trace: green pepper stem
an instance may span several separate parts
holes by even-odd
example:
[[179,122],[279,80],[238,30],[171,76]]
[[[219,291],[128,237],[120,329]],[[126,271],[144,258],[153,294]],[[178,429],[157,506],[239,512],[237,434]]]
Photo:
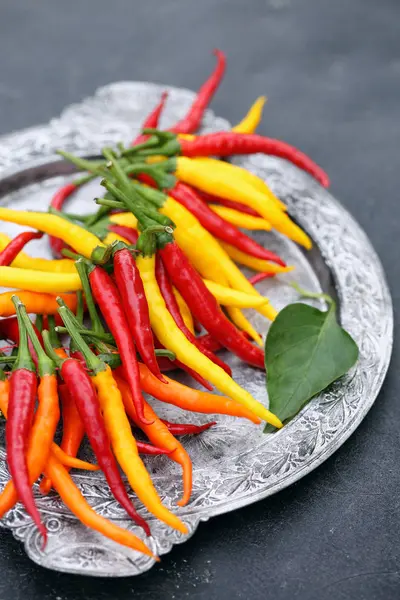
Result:
[[13,363],[16,361],[16,357],[8,356],[0,356],[0,363],[3,364]]
[[61,298],[56,298],[60,306],[59,313],[70,335],[79,351],[81,352],[89,369],[95,373],[97,373],[105,370],[106,366],[91,350],[77,330],[71,317],[69,309],[63,302]]
[[109,208],[123,209],[125,211],[126,207],[124,203],[117,200],[114,200],[106,198],[95,198],[95,203],[102,206]]
[[13,370],[24,369],[34,372],[36,371],[35,366],[29,351],[27,331],[23,320],[22,319],[20,311],[18,309],[19,305],[22,304],[17,295],[13,295],[11,299],[16,309],[16,313],[18,322],[19,330],[19,343],[17,357]]
[[77,297],[77,301],[76,318],[78,322],[82,324],[83,322],[84,312],[84,308],[83,295],[82,290],[78,290],[76,293]]
[[322,299],[326,301],[329,305],[335,307],[336,304],[332,297],[325,293],[311,292],[302,288],[297,282],[290,282],[291,287],[293,287],[301,296],[305,298],[316,299]]
[[58,149],[57,153],[69,162],[70,162],[80,169],[78,170],[87,171],[95,176],[102,176],[105,169],[105,161],[92,161],[75,156],[68,152],[67,152]]
[[172,362],[176,360],[176,356],[175,353],[165,348],[166,349],[155,349],[155,355],[161,357],[165,357],[169,359]]
[[100,320],[94,301],[92,294],[88,277],[86,267],[85,261],[80,259],[75,262],[76,268],[80,277],[84,294],[92,325],[94,332],[104,334],[105,332],[104,328]]
[[68,258],[70,258],[76,261],[77,260],[79,260],[83,258],[80,254],[76,253],[71,250],[67,248],[63,248],[62,251],[62,255]]
[[56,326],[55,319],[54,315],[48,315],[48,325],[49,337],[51,344],[53,348],[60,348],[61,346],[60,341],[56,332]]
[[[107,343],[115,344],[115,340],[111,334],[103,333],[105,334],[98,333],[93,330],[82,328],[77,328],[78,333],[83,336],[98,339]],[[61,326],[57,326],[56,331],[61,334],[68,334],[68,328]],[[73,324],[76,325],[76,323]]]
[[97,175],[95,174],[89,174],[87,175],[77,179],[72,182],[76,187],[79,187],[95,179]]
[[108,215],[110,211],[108,206],[106,204],[105,206],[101,206],[96,212],[87,219],[85,223],[88,228],[92,227],[94,225]]
[[59,369],[65,361],[67,359],[61,359],[63,358],[59,357],[55,351],[50,338],[50,332],[47,330],[43,330],[42,336],[43,338],[46,353],[56,365]]
[[120,153],[121,151],[122,156],[130,156],[144,149],[151,148],[159,145],[159,140],[157,136],[150,136],[147,140],[141,143],[136,145],[129,148],[120,148]]
[[38,331],[41,332],[42,332],[43,328],[43,314],[37,314],[36,317],[35,321],[35,325]]
[[40,377],[54,374],[55,368],[53,361],[49,358],[43,349],[34,330],[31,320],[30,320],[25,307],[17,298],[17,295],[12,297],[13,302],[16,307],[18,322],[23,325],[25,331],[30,338],[38,358],[38,368]]

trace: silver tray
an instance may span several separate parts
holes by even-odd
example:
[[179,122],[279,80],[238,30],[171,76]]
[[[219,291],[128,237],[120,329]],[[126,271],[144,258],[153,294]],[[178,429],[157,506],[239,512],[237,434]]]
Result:
[[[391,299],[380,263],[366,236],[352,217],[334,198],[307,175],[286,162],[270,157],[256,155],[239,162],[266,179],[278,196],[287,203],[291,214],[315,241],[315,249],[306,255],[293,244],[277,234],[257,233],[257,239],[277,251],[297,267],[295,273],[264,282],[260,288],[279,309],[298,298],[287,282],[293,278],[311,291],[324,289],[338,297],[340,321],[359,344],[360,359],[352,371],[311,402],[290,424],[277,434],[263,435],[262,428],[228,417],[218,417],[216,426],[199,437],[183,440],[194,462],[193,498],[187,507],[176,509],[181,489],[180,473],[175,465],[162,456],[146,462],[165,504],[176,511],[189,528],[188,536],[177,533],[142,511],[149,521],[153,535],[149,542],[154,552],[162,556],[194,533],[200,522],[262,499],[288,486],[314,469],[333,453],[357,427],[375,400],[387,370],[391,354],[393,321]],[[146,83],[120,82],[99,89],[94,96],[67,108],[60,117],[46,124],[0,138],[0,197],[2,203],[25,208],[45,210],[52,194],[61,183],[73,177],[71,167],[54,156],[55,150],[61,148],[87,155],[97,154],[102,146],[131,139],[165,87]],[[128,576],[143,573],[153,566],[152,560],[112,542],[81,525],[53,494],[43,498],[37,492],[37,501],[49,532],[49,543],[43,553],[38,533],[19,504],[2,519],[1,525],[10,529],[15,537],[23,542],[28,556],[42,566],[60,571],[100,576]],[[142,531],[133,525],[112,498],[101,474],[77,474],[73,477],[88,500],[98,512],[140,535]],[[235,378],[261,401],[267,403],[264,374],[241,364],[229,355]],[[170,88],[170,95],[161,126],[167,126],[182,116],[194,96],[187,90]],[[86,189],[71,205],[71,210],[85,212],[97,191],[93,186],[92,193]],[[229,123],[208,111],[204,121],[204,130],[229,129]],[[185,420],[184,411],[155,402],[159,414],[171,420]],[[4,430],[0,430],[0,486],[8,480],[4,446]],[[46,240],[40,240],[30,245],[33,254],[49,256]],[[265,334],[267,326],[265,320],[251,314],[252,322]],[[0,230],[14,233],[18,227],[0,223]],[[205,415],[191,416],[192,421],[205,422]]]

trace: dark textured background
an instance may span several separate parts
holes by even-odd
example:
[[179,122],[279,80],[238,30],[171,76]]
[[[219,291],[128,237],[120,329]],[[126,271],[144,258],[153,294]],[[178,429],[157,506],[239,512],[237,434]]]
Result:
[[[269,98],[261,131],[297,144],[325,167],[333,179],[332,192],[359,218],[384,263],[396,306],[400,293],[399,247],[400,198],[398,194],[400,142],[400,44],[399,33],[400,3],[396,0],[247,0],[85,0],[64,2],[60,0],[0,0],[0,133],[46,121],[59,113],[63,106],[92,93],[96,87],[117,80],[148,80],[196,89],[214,65],[210,51],[216,45],[227,52],[229,69],[222,87],[213,104],[215,112],[237,122],[257,95],[267,93]],[[390,371],[375,406],[350,440],[316,472],[273,498],[201,525],[193,539],[163,558],[161,565],[142,577],[123,580],[105,581],[48,572],[31,563],[8,531],[0,531],[0,599],[91,600],[140,598],[145,599],[224,599],[325,600],[399,599],[400,595],[400,527],[399,523],[400,455],[399,353],[395,350]]]

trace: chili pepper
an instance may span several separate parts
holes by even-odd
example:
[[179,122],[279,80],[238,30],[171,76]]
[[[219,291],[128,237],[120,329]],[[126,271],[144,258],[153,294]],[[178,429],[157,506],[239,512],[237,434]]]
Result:
[[[159,119],[161,114],[163,110],[168,96],[168,92],[164,91],[161,96],[160,102],[157,105],[153,110],[147,117],[143,123],[142,129],[147,128],[151,128],[158,127]],[[141,134],[139,134],[137,138],[131,143],[131,146],[136,146],[147,140],[148,136]]]
[[127,378],[135,404],[139,420],[145,422],[143,411],[143,399],[140,386],[138,366],[134,344],[129,329],[129,325],[125,315],[121,298],[117,288],[109,275],[101,267],[93,266],[90,271],[89,276],[92,291],[96,301],[103,315],[108,327],[114,338],[127,374]]
[[[61,211],[66,200],[83,184],[92,179],[92,176],[88,176],[66,184],[55,193],[50,203],[50,207],[59,211]],[[62,254],[62,250],[66,245],[64,241],[57,237],[50,235],[49,238],[49,242],[53,255],[57,258],[61,258]]]
[[[18,323],[20,328],[18,358],[14,366],[10,379],[10,391],[8,417],[6,428],[6,441],[7,461],[12,478],[20,500],[35,523],[41,534],[46,545],[47,531],[41,520],[39,512],[36,506],[29,480],[29,475],[26,455],[27,445],[32,423],[37,386],[36,374],[34,365],[28,349],[26,329],[17,311]],[[18,300],[14,296],[16,305]]]
[[163,422],[167,427],[170,432],[174,435],[190,435],[199,434],[209,429],[217,423],[215,421],[203,424],[204,425],[185,424],[175,423],[171,423],[167,421],[163,420]]
[[[134,229],[130,227],[123,225],[113,224],[109,226],[110,231],[118,235],[127,240],[130,244],[135,245],[137,241],[138,237],[138,232]],[[133,213],[128,213],[131,214]]]
[[226,286],[221,285],[211,280],[203,279],[203,281],[207,288],[212,294],[219,304],[226,306],[241,308],[258,308],[264,304],[268,303],[268,299],[254,293],[252,294],[242,292]]
[[168,385],[162,385],[151,373],[144,364],[139,364],[140,372],[141,384],[144,391],[161,401],[178,407],[188,411],[209,414],[221,414],[244,418],[249,420],[256,424],[260,424],[260,419],[250,410],[241,404],[229,398],[212,394],[195,389],[168,378]]
[[159,289],[164,300],[166,307],[173,318],[177,326],[182,332],[188,340],[213,362],[219,366],[230,375],[232,374],[230,367],[215,355],[207,350],[202,348],[201,344],[190,331],[186,326],[184,322],[174,295],[170,281],[167,273],[160,257],[158,255],[155,262],[155,275]]
[[201,87],[198,92],[196,97],[185,117],[176,123],[170,130],[176,133],[193,133],[199,128],[204,112],[211,100],[224,75],[226,64],[226,59],[225,54],[221,51],[215,48],[214,53],[217,58],[217,64],[215,69],[211,75]]
[[[233,381],[227,373],[201,353],[194,345],[190,343],[176,325],[165,305],[155,277],[155,256],[138,257],[138,265],[149,302],[150,316],[154,332],[163,344],[174,352],[177,358],[204,376],[221,391],[246,406],[262,418],[268,422],[272,421],[282,427],[278,418],[267,410],[246,391]],[[176,243],[168,243],[161,251],[164,263],[177,287],[197,318],[204,316],[205,308],[204,304],[207,300],[207,306],[213,309],[208,311],[213,320],[212,328],[216,330],[219,336],[224,336],[224,346],[228,343],[248,359],[254,359],[256,355],[255,349],[263,356],[263,352],[249,344],[225,318],[211,294],[206,289],[199,275],[190,279],[191,291],[188,295],[181,284],[184,279],[187,287],[186,275],[192,270],[185,256],[185,262],[179,261],[178,272],[172,258],[177,258]],[[208,293],[211,299],[207,298]]]
[[70,456],[60,448],[57,444],[53,443],[51,448],[51,452],[53,456],[62,463],[64,467],[71,468],[80,469],[90,471],[97,471],[101,469],[98,465],[87,462],[74,457]]
[[147,402],[145,402],[145,414],[151,425],[143,426],[138,420],[130,392],[129,386],[123,378],[115,374],[115,378],[123,400],[126,412],[131,418],[143,431],[150,440],[154,443],[169,451],[169,458],[181,465],[183,472],[183,485],[184,491],[182,499],[176,504],[183,506],[187,504],[190,498],[192,487],[192,464],[189,456],[178,440],[176,440],[165,424],[161,420]]
[[231,129],[232,132],[241,133],[245,133],[249,134],[254,133],[258,126],[261,120],[264,106],[267,100],[266,96],[262,96],[257,98],[243,119],[236,125]]
[[77,332],[73,325],[66,307],[60,306],[60,313],[76,344],[84,356],[88,367],[93,373],[91,379],[97,391],[101,409],[114,453],[132,488],[143,503],[155,516],[169,525],[184,533],[188,532],[186,526],[174,515],[164,507],[139,456],[136,442],[132,434],[119,389],[108,366],[92,353],[83,339]]
[[43,232],[22,232],[13,239],[9,243],[0,253],[0,266],[9,266],[14,260],[28,242],[35,239],[39,239],[43,236]]
[[[75,273],[75,268],[72,260],[67,259],[51,260],[37,257],[33,257],[22,251],[14,258],[11,266],[18,268],[30,269],[33,270],[48,271],[62,273]],[[0,249],[4,250],[12,240],[9,236],[0,232]]]
[[154,349],[153,335],[151,328],[148,305],[141,278],[135,261],[129,249],[121,243],[114,246],[113,257],[114,273],[115,281],[121,300],[125,315],[137,349],[143,361],[153,373],[161,381],[165,383],[165,380],[160,371],[155,354]]
[[209,156],[216,155],[222,157],[233,155],[237,155],[261,153],[276,156],[285,159],[294,164],[299,168],[307,172],[320,182],[322,186],[327,188],[330,184],[328,175],[313,161],[305,154],[289,144],[285,142],[256,134],[248,134],[233,132],[219,132],[198,136],[193,140],[179,139],[180,152],[183,156],[192,157]]
[[9,266],[0,266],[0,279],[3,287],[14,288],[32,292],[56,293],[71,292],[81,288],[79,278],[76,274],[68,273],[64,274],[16,268]]
[[[206,205],[191,187],[180,182],[179,181],[169,193],[172,197],[190,211],[208,231],[218,238],[223,240],[237,247],[248,254],[267,260],[271,260],[284,266],[285,263],[274,253],[263,248],[253,240],[239,230],[227,219],[216,210]],[[235,224],[246,228],[246,217],[239,215],[244,222]]]
[[137,441],[137,447],[140,454],[149,455],[169,455],[171,451],[156,446],[154,445],[139,441]]
[[[16,210],[8,208],[0,207],[0,220],[16,223],[20,225],[29,226],[62,239],[77,252],[89,258],[96,247],[104,247],[104,244],[95,235],[83,228],[56,215],[45,213],[30,211]],[[41,279],[42,275],[34,274],[38,283]],[[7,286],[11,288],[16,286]]]
[[264,260],[256,258],[240,251],[236,248],[232,246],[225,243],[221,243],[221,245],[226,252],[230,257],[234,261],[250,268],[257,271],[264,272],[268,272],[272,274],[286,273],[291,271],[295,268],[292,266],[281,267]]
[[190,310],[187,304],[181,295],[175,287],[172,287],[173,293],[175,298],[178,305],[179,311],[186,326],[193,335],[195,334],[194,323]]
[[270,278],[275,276],[275,273],[267,272],[260,272],[262,273],[258,273],[253,276],[249,278],[249,282],[253,285],[254,285],[263,280],[267,278]]
[[[180,361],[176,358],[172,361],[167,358],[158,358],[159,365],[162,372],[166,372],[177,369],[180,369],[187,373],[194,380],[207,390],[212,391],[212,387],[207,380],[196,371]],[[163,349],[165,348],[159,341],[155,335],[154,338],[154,343],[156,348]]]
[[[264,368],[264,355],[262,351],[243,339],[243,337],[224,315],[218,305],[213,295],[209,291],[198,273],[192,266],[185,255],[176,243],[168,243],[160,251],[164,263],[173,282],[187,302],[193,314],[206,329],[210,333],[232,352],[246,362],[260,368]],[[264,306],[256,308],[261,312]]]
[[151,535],[148,525],[138,514],[129,499],[118,469],[117,463],[110,447],[110,443],[94,387],[89,376],[80,362],[72,358],[61,359],[57,356],[52,347],[48,332],[44,332],[44,339],[47,351],[59,367],[60,373],[68,388],[69,393],[74,401],[98,463],[104,473],[112,494],[133,520],[145,530],[147,535]]
[[270,223],[265,219],[261,217],[257,217],[250,215],[246,215],[234,209],[214,204],[216,205],[209,205],[209,208],[223,219],[232,224],[245,229],[254,230],[270,231],[272,227]]
[[[25,308],[16,300],[17,315],[22,328],[28,333],[37,354],[40,382],[38,389],[39,407],[34,420],[25,459],[26,465],[26,474],[30,486],[36,481],[46,464],[52,448],[53,439],[60,416],[57,389],[57,381],[53,361],[46,356],[37,337],[33,326],[27,315]],[[12,508],[19,498],[22,499],[20,489],[13,473],[13,479],[6,487],[0,499],[0,515]],[[13,385],[11,381],[10,395],[9,424],[12,424],[12,401]],[[32,396],[29,402],[34,403],[36,392],[36,380],[32,388]],[[23,399],[18,396],[17,401],[23,404]],[[33,413],[33,405],[29,410]],[[28,425],[30,426],[31,415]]]
[[212,159],[193,159],[185,157],[179,157],[175,159],[169,159],[171,166],[176,165],[174,171],[177,178],[186,183],[210,193],[217,192],[219,196],[235,201],[241,202],[251,207],[271,223],[274,228],[308,249],[312,247],[311,240],[272,200],[254,187],[243,178],[239,176],[233,165]]
[[244,315],[241,310],[235,307],[226,307],[226,311],[232,321],[240,331],[242,333],[246,332],[250,337],[253,340],[263,349],[263,345],[262,336],[258,333],[254,327],[250,322]]
[[52,480],[57,491],[65,505],[71,510],[83,524],[99,532],[114,541],[150,556],[154,559],[158,560],[148,548],[142,540],[129,531],[119,527],[95,512],[93,508],[89,505],[73,481],[65,468],[55,458],[51,456],[45,470],[46,475]]
[[240,202],[232,201],[203,191],[196,188],[196,192],[202,200],[208,204],[220,204],[227,207],[252,216],[259,217],[260,215],[253,209]]

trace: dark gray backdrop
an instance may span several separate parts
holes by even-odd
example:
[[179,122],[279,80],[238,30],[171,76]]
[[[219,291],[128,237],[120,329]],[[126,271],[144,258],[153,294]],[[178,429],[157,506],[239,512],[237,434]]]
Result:
[[[400,203],[398,181],[400,146],[400,50],[399,31],[400,5],[398,0],[113,0],[12,0],[0,0],[0,133],[46,121],[59,113],[63,106],[92,93],[99,86],[115,80],[148,80],[196,89],[212,68],[211,48],[218,46],[228,53],[228,71],[224,83],[213,104],[215,112],[237,122],[257,95],[267,93],[269,99],[261,131],[294,143],[314,157],[332,175],[332,192],[350,209],[368,233],[383,262],[396,305],[400,295],[399,246]],[[64,600],[120,598],[162,599],[244,598],[284,600],[351,599],[395,599],[400,597],[399,494],[400,485],[399,396],[399,361],[395,351],[390,372],[374,408],[347,444],[312,475],[275,497],[202,525],[193,539],[164,558],[161,565],[142,577],[116,581],[105,581],[48,572],[32,564],[9,532],[0,529],[0,599]]]

